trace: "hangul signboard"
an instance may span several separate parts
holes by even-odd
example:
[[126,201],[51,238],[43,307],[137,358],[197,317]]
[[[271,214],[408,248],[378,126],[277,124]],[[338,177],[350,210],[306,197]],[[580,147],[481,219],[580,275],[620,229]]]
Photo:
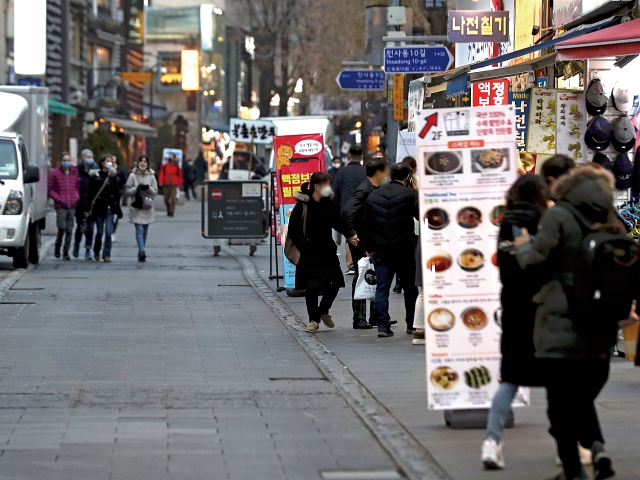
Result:
[[230,137],[232,141],[238,142],[249,143],[253,140],[254,144],[271,144],[275,135],[277,134],[277,129],[272,122],[263,120],[248,120],[237,118],[231,118],[230,123]]
[[[309,181],[313,173],[319,171],[325,171],[323,134],[307,134],[305,135],[274,136],[274,145],[276,172],[279,200],[279,214],[282,227],[282,243],[284,246],[290,215],[296,203],[295,193],[299,191],[302,184]],[[290,289],[295,288],[295,266],[289,262],[286,257],[282,255],[283,260],[284,282],[285,288]]]
[[220,239],[237,238],[263,238],[269,235],[268,216],[268,183],[257,181],[228,181],[204,181],[202,200],[202,234],[204,238],[216,238]]
[[556,154],[561,154],[566,155],[572,158],[577,162],[585,162],[587,159],[587,149],[584,139],[586,131],[586,121],[587,117],[585,97],[583,91],[558,91],[556,95],[557,110],[556,129]]
[[509,93],[509,103],[514,107],[516,118],[515,122],[516,132],[516,146],[519,151],[527,151],[527,137],[529,121],[529,115],[531,95],[531,90],[527,90],[522,92],[514,92],[510,90]]
[[546,155],[554,155],[556,152],[556,141],[557,135],[556,128],[557,116],[556,89],[533,88],[531,92],[531,104],[529,118],[529,124],[527,140],[527,148],[529,153],[534,153]]
[[489,80],[477,82],[472,84],[472,106],[485,106],[508,105],[508,93],[510,82],[508,79],[498,79],[496,80]]
[[[425,296],[426,368],[428,403],[430,410],[440,410],[489,408],[500,383],[501,285],[497,263],[497,250],[499,230],[505,209],[505,194],[516,179],[518,156],[515,143],[515,110],[510,104],[501,106],[424,110],[418,114],[417,145],[422,261],[421,266]],[[516,398],[516,405],[529,404],[528,391],[522,390]]]
[[502,43],[509,42],[509,11],[480,11],[450,10],[448,18],[448,34],[449,42],[454,43],[488,42],[497,43]]
[[399,121],[404,119],[404,74],[393,74],[393,90],[394,112],[394,120]]

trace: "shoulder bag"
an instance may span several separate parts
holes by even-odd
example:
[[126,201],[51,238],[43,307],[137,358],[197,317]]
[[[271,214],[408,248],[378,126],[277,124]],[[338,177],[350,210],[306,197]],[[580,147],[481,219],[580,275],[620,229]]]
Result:
[[[285,242],[283,247],[283,251],[285,256],[292,264],[298,266],[300,259],[300,252],[291,239],[287,233]],[[303,220],[303,233],[306,239],[307,206],[307,203],[303,203],[302,222]]]

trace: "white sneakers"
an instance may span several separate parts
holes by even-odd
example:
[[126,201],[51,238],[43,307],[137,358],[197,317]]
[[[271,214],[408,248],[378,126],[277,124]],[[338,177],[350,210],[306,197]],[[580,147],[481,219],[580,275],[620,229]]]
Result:
[[306,328],[305,331],[310,333],[314,333],[318,331],[319,329],[319,325],[317,322],[313,321],[312,320]]
[[493,438],[486,438],[482,445],[482,462],[486,470],[500,470],[505,468],[505,463],[503,453],[503,443],[496,443]]

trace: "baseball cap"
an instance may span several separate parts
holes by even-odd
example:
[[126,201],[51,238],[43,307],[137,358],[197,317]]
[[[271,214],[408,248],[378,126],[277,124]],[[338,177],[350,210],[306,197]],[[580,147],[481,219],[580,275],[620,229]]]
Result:
[[633,170],[633,166],[626,153],[621,153],[617,156],[613,166],[613,173],[616,179],[616,189],[621,190],[627,189],[631,187],[631,183]]
[[603,116],[594,116],[587,126],[587,131],[585,135],[585,144],[591,149],[595,151],[602,151],[607,149],[611,143],[612,133],[612,128],[609,122]]
[[608,98],[605,93],[603,84],[599,78],[594,78],[590,82],[586,92],[586,105],[587,111],[591,116],[602,115],[605,111],[607,106]]
[[593,158],[593,162],[598,164],[602,166],[606,169],[612,172],[613,170],[613,164],[609,158],[608,156],[601,152],[599,152],[595,154]]
[[616,110],[622,113],[628,113],[633,106],[634,102],[634,95],[627,89],[623,87],[616,84],[612,90],[611,94],[611,98],[612,104]]
[[626,152],[632,150],[635,145],[635,129],[627,115],[623,115],[618,118],[613,126],[613,135],[612,142],[615,149],[619,152]]

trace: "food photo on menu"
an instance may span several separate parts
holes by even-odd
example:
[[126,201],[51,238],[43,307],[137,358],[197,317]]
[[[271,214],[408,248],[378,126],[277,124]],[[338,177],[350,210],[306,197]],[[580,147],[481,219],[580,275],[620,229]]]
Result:
[[497,149],[475,150],[471,150],[472,166],[472,173],[482,173],[503,172],[509,170],[509,149],[503,148],[505,149]]
[[463,162],[463,155],[461,151],[445,151],[441,152],[436,152],[425,154],[425,175],[441,175],[460,174],[464,173]]

